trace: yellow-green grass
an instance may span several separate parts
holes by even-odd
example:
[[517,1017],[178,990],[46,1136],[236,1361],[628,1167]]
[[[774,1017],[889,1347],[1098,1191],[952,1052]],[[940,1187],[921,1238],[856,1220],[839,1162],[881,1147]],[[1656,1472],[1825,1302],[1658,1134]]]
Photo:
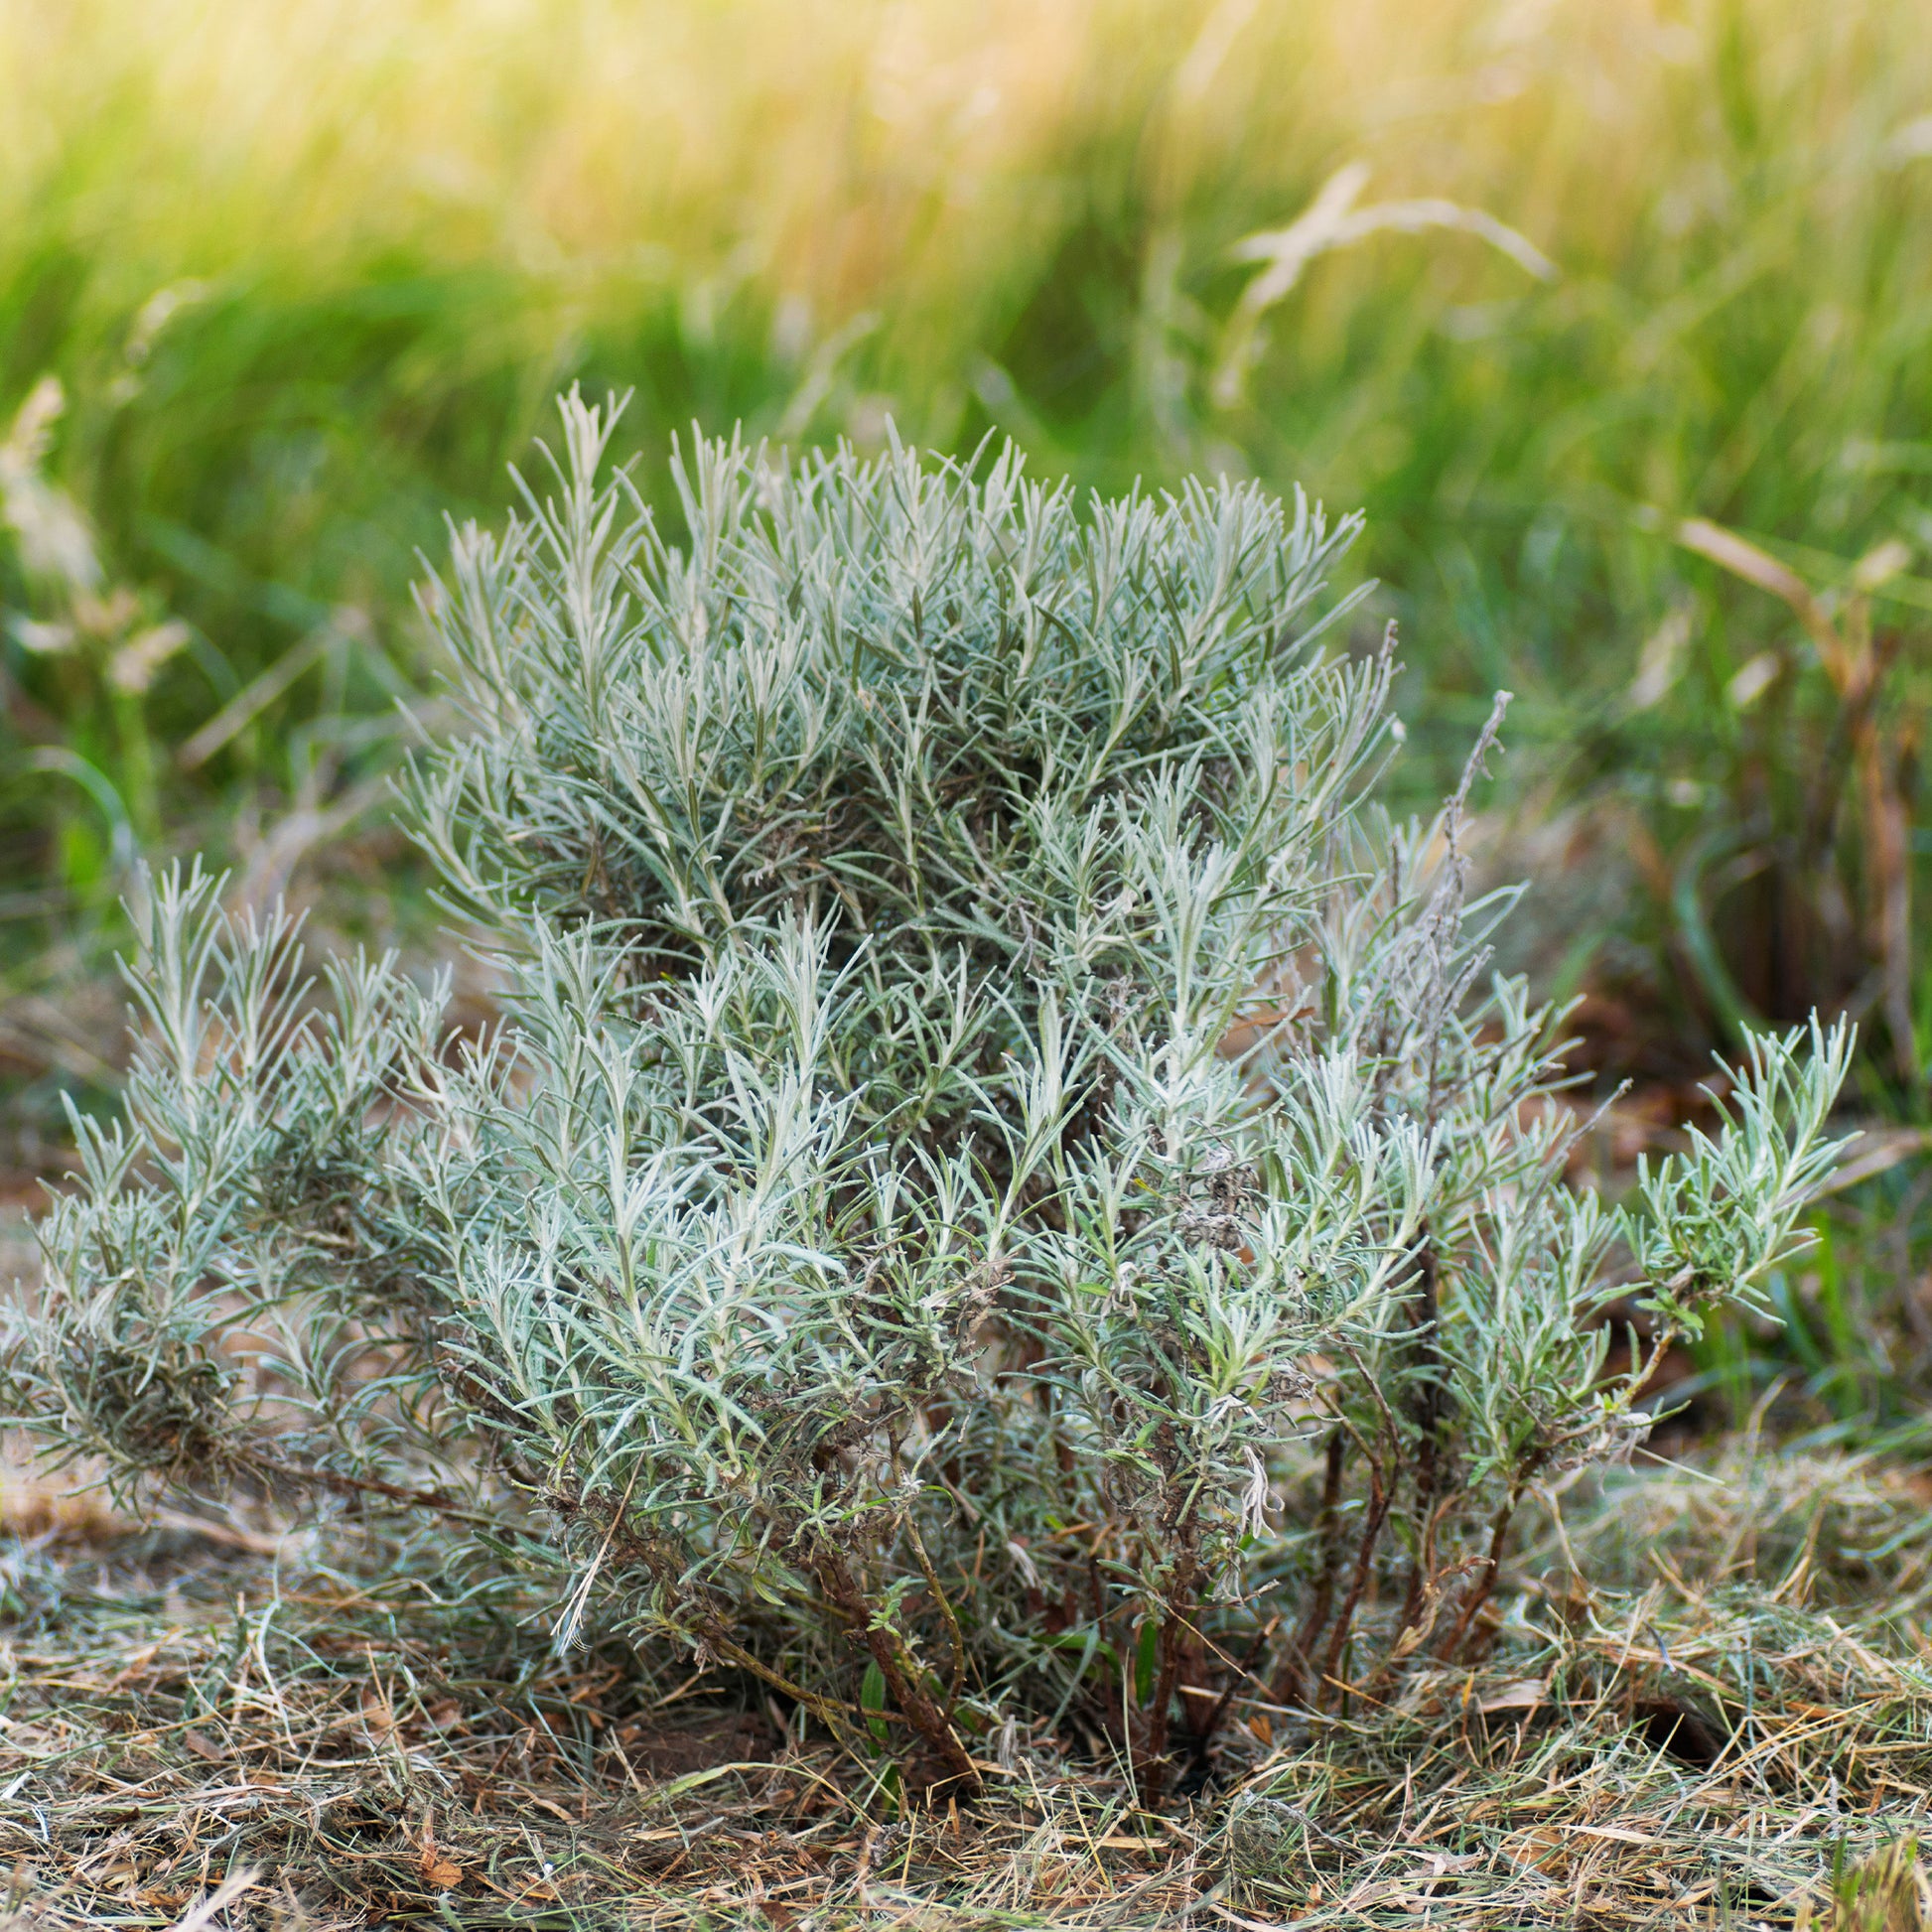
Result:
[[[653,458],[690,417],[793,440],[905,435],[957,447],[996,427],[1022,437],[1040,466],[1109,485],[1232,467],[1371,512],[1360,561],[1407,629],[1413,787],[1427,794],[1495,685],[1511,687],[1515,784],[1546,802],[1587,794],[1616,834],[1585,858],[1600,889],[1540,942],[1554,984],[1605,976],[1637,987],[1641,1065],[1656,1029],[1700,1051],[1736,1012],[1776,1018],[1844,985],[1751,978],[1766,911],[1699,844],[1745,820],[1770,828],[1733,874],[1785,836],[1842,708],[1788,607],[1670,539],[1689,515],[1748,534],[1827,589],[1888,541],[1907,546],[1873,605],[1876,623],[1923,634],[1932,574],[1932,44],[1914,0],[9,0],[0,6],[0,411],[56,373],[68,399],[47,462],[97,527],[104,580],[142,593],[141,621],[186,621],[190,637],[135,695],[110,689],[105,646],[38,656],[8,637],[12,782],[0,810],[11,958],[30,962],[111,893],[127,850],[209,836],[214,802],[326,808],[389,758],[390,666],[420,674],[405,589],[445,510],[489,512],[562,383],[637,389],[626,433]],[[1351,168],[1352,205],[1265,312],[1254,301],[1266,246]],[[276,663],[308,667],[185,773],[175,754]],[[1880,702],[1902,759],[1922,675],[1908,645]],[[0,602],[45,620],[61,594],[0,555]]]

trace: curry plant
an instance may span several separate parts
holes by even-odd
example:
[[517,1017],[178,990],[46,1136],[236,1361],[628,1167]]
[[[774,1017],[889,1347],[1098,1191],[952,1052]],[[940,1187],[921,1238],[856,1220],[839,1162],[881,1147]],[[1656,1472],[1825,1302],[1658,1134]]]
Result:
[[[15,1408],[61,1451],[93,1454],[129,1489],[270,1492],[289,1504],[437,1511],[490,1559],[552,1564],[565,1638],[594,1616],[733,1671],[922,1784],[970,1792],[1003,1725],[1035,1723],[1110,1743],[1153,1800],[1250,1681],[1307,1708],[1482,1644],[1514,1509],[1532,1486],[1640,1441],[1650,1357],[1789,1256],[1834,1150],[1825,1123],[1849,1050],[1844,1030],[1753,1041],[1718,1136],[1649,1173],[1628,1212],[1563,1182],[1582,1113],[1567,1101],[1557,1016],[1487,970],[1484,937],[1509,898],[1468,898],[1464,815],[1502,707],[1434,823],[1392,824],[1371,797],[1396,743],[1393,644],[1342,650],[1322,584],[1358,525],[1229,483],[1093,502],[1026,478],[1011,447],[959,462],[842,452],[793,465],[731,441],[673,454],[686,530],[673,544],[603,456],[616,414],[568,400],[553,485],[496,534],[466,526],[423,595],[463,725],[411,774],[408,803],[451,905],[484,934],[507,992],[493,1032],[453,1035],[441,988],[361,958],[305,979],[294,920],[231,918],[203,873],[157,878],[136,906],[138,1047],[121,1124],[76,1122],[83,1173],[42,1222],[47,1287],[11,1338]],[[1644,1335],[1612,1374],[1608,1314],[1635,1305]]]

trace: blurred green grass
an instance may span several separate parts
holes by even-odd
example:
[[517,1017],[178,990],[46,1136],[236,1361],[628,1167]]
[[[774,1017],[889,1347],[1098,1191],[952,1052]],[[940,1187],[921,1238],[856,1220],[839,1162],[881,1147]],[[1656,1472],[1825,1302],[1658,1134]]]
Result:
[[[1863,1107],[1916,1121],[1932,1025],[1917,778],[1932,609],[1932,41],[1915,0],[0,0],[0,421],[40,396],[44,447],[20,473],[59,487],[92,532],[91,586],[37,563],[16,488],[1,537],[0,1044],[22,1117],[107,1073],[69,997],[102,967],[132,858],[210,843],[265,894],[348,849],[366,890],[337,898],[379,937],[428,928],[404,851],[380,831],[380,780],[405,739],[393,703],[428,677],[407,589],[447,515],[494,514],[561,385],[636,390],[624,430],[656,491],[666,437],[694,419],[789,440],[1019,436],[1039,468],[1107,487],[1225,468],[1370,512],[1360,566],[1404,627],[1410,796],[1437,791],[1496,685],[1518,693],[1496,812],[1498,863],[1535,867],[1546,910],[1517,947],[1550,988],[1591,992],[1584,1017],[1598,1064],[1658,1081],[1689,1076],[1738,1024],[1849,1004],[1867,1024]],[[1818,593],[1827,625],[1863,630],[1869,690],[1834,670],[1793,602],[1674,538],[1689,517],[1740,534]]]

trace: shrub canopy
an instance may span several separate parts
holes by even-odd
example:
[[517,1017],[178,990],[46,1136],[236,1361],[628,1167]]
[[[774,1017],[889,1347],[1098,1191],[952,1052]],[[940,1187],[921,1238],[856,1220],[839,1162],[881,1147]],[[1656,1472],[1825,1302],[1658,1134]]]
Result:
[[[466,527],[423,607],[448,650],[464,731],[412,774],[411,808],[452,903],[486,932],[509,988],[498,1032],[446,1039],[445,993],[362,959],[303,980],[292,920],[235,921],[199,872],[157,880],[139,911],[138,1045],[124,1123],[80,1134],[82,1185],[44,1220],[47,1290],[10,1342],[17,1409],[65,1451],[101,1454],[118,1482],[440,1511],[482,1550],[556,1565],[566,1636],[593,1614],[741,1671],[914,1780],[968,1789],[1009,1722],[1064,1725],[1122,1751],[1151,1797],[1201,1757],[1242,1685],[1319,1707],[1344,1675],[1377,1683],[1479,1644],[1514,1509],[1533,1484],[1626,1450],[1649,1425],[1637,1402],[1658,1348],[1778,1264],[1835,1150],[1822,1136],[1848,1046],[1844,1032],[1754,1044],[1719,1135],[1646,1175],[1627,1212],[1562,1183],[1580,1116],[1562,1101],[1554,1017],[1486,970],[1481,935],[1508,897],[1469,903],[1461,839],[1469,778],[1431,825],[1391,825],[1367,797],[1392,741],[1392,651],[1324,651],[1316,602],[1356,523],[1228,483],[1092,503],[1027,480],[1012,449],[963,463],[837,453],[795,466],[701,440],[677,470],[688,535],[673,547],[601,456],[615,418],[570,399],[554,489],[496,536]],[[1647,1314],[1623,1373],[1604,1370],[1615,1305]]]

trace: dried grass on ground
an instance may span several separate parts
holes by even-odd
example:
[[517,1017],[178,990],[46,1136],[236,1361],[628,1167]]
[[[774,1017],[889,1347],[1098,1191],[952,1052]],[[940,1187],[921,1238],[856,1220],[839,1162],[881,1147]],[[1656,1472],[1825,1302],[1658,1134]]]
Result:
[[[605,1643],[558,1658],[535,1603],[461,1589],[430,1547],[405,1548],[348,1525],[292,1536],[172,1516],[145,1529],[15,1481],[0,1598],[6,1640],[0,1746],[0,1861],[13,1932],[108,1927],[683,1927],[1305,1926],[1584,1927],[1920,1924],[1925,1891],[1903,1844],[1932,1810],[1932,1668],[1926,1642],[1932,1529],[1916,1477],[1844,1455],[1756,1457],[1745,1444],[1704,1470],[1626,1475],[1543,1525],[1482,1666],[1414,1677],[1393,1709],[1358,1698],[1319,1727],[1264,1702],[1241,1704],[1208,1789],[1156,1815],[1138,1811],[1117,1771],[1062,1737],[1009,1734],[983,1806],[900,1817],[869,1766],[792,1736],[731,1684]],[[1566,1550],[1620,1587],[1576,1586]]]

